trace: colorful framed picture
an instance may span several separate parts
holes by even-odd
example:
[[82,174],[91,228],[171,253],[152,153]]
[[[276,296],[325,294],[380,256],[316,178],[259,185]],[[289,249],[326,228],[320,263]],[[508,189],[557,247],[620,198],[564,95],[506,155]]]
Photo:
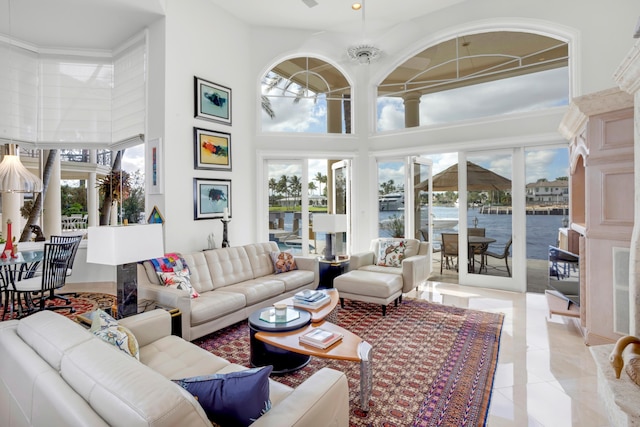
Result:
[[231,171],[231,133],[214,131],[198,128],[194,128],[194,165],[195,169],[213,170],[222,170]]
[[164,218],[160,212],[157,206],[154,206],[148,218],[147,222],[150,224],[157,223],[164,224]]
[[231,180],[194,178],[194,220],[222,218],[227,207],[229,218],[231,217]]
[[194,77],[194,82],[195,88],[194,92],[195,104],[195,117],[202,119],[209,120],[229,125],[231,125],[232,99],[232,93],[230,88],[196,77]]
[[146,164],[146,177],[148,177],[148,194],[162,194],[163,190],[162,185],[162,175],[161,166],[162,162],[161,139],[159,138],[148,141],[148,150]]

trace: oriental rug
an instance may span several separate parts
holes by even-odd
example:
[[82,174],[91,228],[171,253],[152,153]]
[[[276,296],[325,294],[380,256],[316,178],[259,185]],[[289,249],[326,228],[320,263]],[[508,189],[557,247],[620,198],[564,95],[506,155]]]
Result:
[[[417,300],[405,300],[397,307],[389,306],[386,316],[382,317],[379,305],[348,301],[343,309],[338,306],[338,324],[363,338],[373,346],[373,388],[369,411],[361,411],[359,404],[359,363],[315,358],[304,368],[296,372],[271,378],[294,388],[323,366],[344,372],[349,380],[350,426],[483,426],[486,422],[494,375],[496,369],[500,338],[504,315],[441,305]],[[197,345],[234,363],[249,367],[249,325],[244,321],[193,341]]]
[[[46,303],[47,306],[61,306],[70,305],[75,308],[75,312],[71,313],[70,310],[56,310],[56,312],[74,320],[78,314],[80,314],[92,311],[98,308],[106,309],[111,307],[116,302],[116,297],[112,295],[101,293],[80,292],[78,293],[65,293],[61,294],[70,299],[70,304],[68,304],[63,300],[59,299],[49,300]],[[10,313],[8,310],[5,318],[0,320],[8,320],[10,317]],[[4,305],[0,309],[0,315],[1,317],[4,310]],[[14,310],[14,318],[17,314]]]

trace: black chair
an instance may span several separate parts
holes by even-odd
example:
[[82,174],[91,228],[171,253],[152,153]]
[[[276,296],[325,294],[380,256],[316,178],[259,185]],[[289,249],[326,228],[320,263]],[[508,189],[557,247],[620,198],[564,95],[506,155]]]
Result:
[[[66,236],[60,236],[54,235],[50,237],[50,243],[71,243],[73,244],[71,256],[67,269],[66,275],[69,276],[71,275],[75,258],[80,244],[83,237],[82,235]],[[68,304],[70,304],[70,300],[64,296],[55,294],[55,290],[52,289],[46,299],[52,300],[55,299],[60,299],[64,300]],[[29,274],[25,277],[27,278],[35,276],[38,276],[42,273],[39,271],[35,274]]]
[[[484,252],[484,257],[490,257],[498,259],[504,259],[508,276],[511,277],[510,269],[508,263],[508,258],[510,250],[512,243],[512,238],[510,238],[502,251],[496,251],[496,252],[488,250]],[[488,262],[484,262],[485,268],[488,266]]]
[[[22,295],[27,303],[26,314],[36,311],[47,309],[53,310],[68,309],[72,312],[76,310],[71,306],[45,306],[45,302],[50,294],[65,284],[69,262],[73,253],[74,242],[68,242],[64,243],[45,243],[41,274],[38,276],[16,281],[9,285],[9,291],[11,295],[11,307],[15,306],[16,295],[19,303]],[[31,295],[36,293],[41,296],[35,298]],[[3,319],[6,312],[6,306],[3,315]]]

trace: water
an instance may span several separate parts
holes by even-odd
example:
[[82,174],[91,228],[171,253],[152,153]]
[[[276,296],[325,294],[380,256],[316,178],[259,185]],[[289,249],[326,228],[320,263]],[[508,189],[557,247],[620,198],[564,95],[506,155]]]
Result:
[[[526,215],[527,239],[526,246],[528,259],[535,259],[548,260],[548,245],[557,246],[558,230],[562,225],[562,215]],[[511,227],[512,215],[481,214],[475,207],[467,210],[468,227],[474,227],[474,222],[477,217],[477,227],[486,229],[486,236],[496,239],[496,243],[490,244],[491,250],[502,249],[511,237]],[[432,211],[436,218],[458,218],[458,207],[433,207]],[[458,232],[458,226],[452,228],[434,230],[434,242],[441,242],[441,232]],[[402,211],[386,212],[382,210],[379,214],[380,222],[394,215],[402,215]],[[422,211],[423,224],[427,224],[427,216],[426,211]],[[390,236],[390,232],[381,229],[380,236]]]
[[[556,246],[558,242],[558,230],[562,225],[562,215],[526,215],[527,239],[526,246],[528,259],[535,259],[548,260],[548,245]],[[471,208],[467,211],[468,221],[468,227],[474,227],[474,219],[478,218],[477,227],[486,229],[486,236],[497,240],[490,246],[492,250],[502,249],[511,236],[512,215],[480,214],[476,208]],[[454,207],[434,207],[432,211],[436,218],[458,218],[458,209]],[[380,223],[394,215],[398,216],[402,215],[403,211],[379,211],[379,217]],[[450,229],[434,230],[434,242],[441,242],[441,232],[458,232],[458,226]],[[286,230],[293,230],[293,213],[286,212],[284,225]],[[380,228],[380,237],[388,237],[392,235],[386,230]],[[318,233],[318,244],[324,241],[324,233]],[[422,211],[423,223],[426,223],[426,211]]]

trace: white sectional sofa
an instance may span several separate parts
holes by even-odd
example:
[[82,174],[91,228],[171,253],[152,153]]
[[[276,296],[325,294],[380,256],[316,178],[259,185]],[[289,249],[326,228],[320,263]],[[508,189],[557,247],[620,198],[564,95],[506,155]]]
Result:
[[[42,311],[20,320],[0,322],[0,346],[3,355],[0,367],[0,425],[10,427],[35,426],[51,427],[150,426],[166,427],[181,426],[212,426],[202,407],[190,393],[170,380],[209,374],[235,372],[246,368],[231,363],[171,334],[170,314],[163,310],[156,310],[121,319],[118,323],[129,328],[137,340],[140,348],[140,361],[98,338],[80,325],[61,315],[50,311]],[[345,374],[325,367],[294,389],[269,379],[269,396],[271,409],[255,421],[251,426],[302,426],[316,427],[348,425],[348,387]]]
[[276,242],[265,242],[236,247],[231,247],[181,254],[189,267],[191,284],[201,296],[192,299],[185,291],[162,286],[153,265],[148,261],[138,265],[138,298],[152,300],[167,306],[180,309],[182,316],[182,337],[190,341],[245,319],[257,309],[271,305],[277,301],[291,296],[302,289],[316,289],[319,281],[318,259],[310,257],[296,257],[297,270],[276,274],[270,254],[279,251]]

